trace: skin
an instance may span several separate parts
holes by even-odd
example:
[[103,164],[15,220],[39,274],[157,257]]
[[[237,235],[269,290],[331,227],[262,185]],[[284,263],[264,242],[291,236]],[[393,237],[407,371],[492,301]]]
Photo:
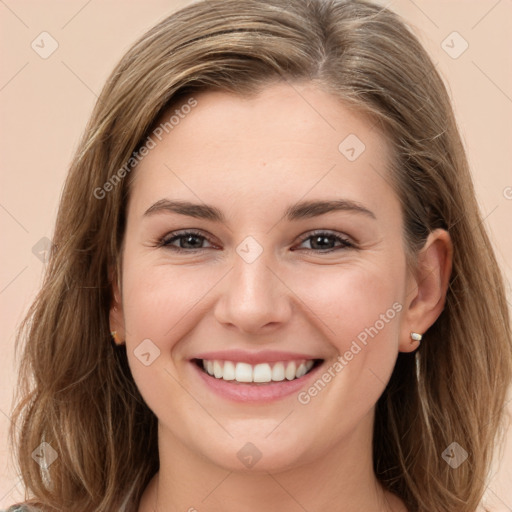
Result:
[[[250,512],[255,510],[296,512],[324,510],[402,512],[406,509],[398,498],[384,491],[373,474],[371,445],[375,405],[391,375],[398,353],[417,350],[419,342],[411,342],[410,331],[425,333],[443,310],[453,251],[448,233],[439,229],[431,234],[418,257],[418,267],[412,274],[406,268],[400,203],[387,178],[390,153],[386,140],[367,121],[312,84],[270,85],[254,98],[244,98],[221,92],[206,92],[196,96],[198,104],[138,165],[129,204],[123,251],[121,286],[113,285],[115,298],[111,312],[111,327],[126,344],[130,367],[140,392],[159,420],[160,471],[146,488],[138,511]],[[298,351],[323,359],[327,368],[348,350],[358,334],[374,324],[396,302],[403,307],[307,406],[298,402],[296,393],[266,405],[231,402],[212,393],[199,378],[189,359],[200,352],[225,349]],[[338,199],[354,200],[373,212],[376,218],[352,211],[334,211],[315,217],[289,221],[284,218],[285,209],[299,201]],[[163,198],[210,204],[223,211],[226,221],[221,223],[165,211],[143,216],[149,207]],[[205,239],[192,239],[196,246],[181,254],[157,243],[177,230],[199,230]],[[337,249],[328,253],[307,237],[316,229],[350,239],[357,248],[345,248],[329,237],[325,247]],[[366,146],[362,154],[352,163],[337,148],[348,134],[355,134]],[[148,337],[160,349],[160,356],[147,367],[133,354],[138,345]],[[264,250],[254,262],[248,264],[235,249],[250,234]],[[236,454],[247,442],[253,443],[263,456],[251,469],[243,466]]]

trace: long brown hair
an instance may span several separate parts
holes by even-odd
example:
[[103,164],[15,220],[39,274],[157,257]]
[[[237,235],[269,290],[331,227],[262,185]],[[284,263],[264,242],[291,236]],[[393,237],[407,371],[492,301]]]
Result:
[[[45,510],[89,511],[135,510],[145,486],[158,469],[157,420],[141,398],[128,367],[125,349],[112,343],[109,328],[112,270],[119,271],[129,184],[137,170],[124,165],[144,143],[156,119],[170,106],[201,90],[216,89],[243,95],[255,94],[273,81],[313,82],[368,117],[384,133],[393,151],[393,184],[402,205],[408,262],[412,265],[429,232],[439,227],[449,231],[454,246],[453,267],[444,311],[427,333],[416,355],[400,354],[391,379],[377,404],[373,444],[375,474],[385,488],[400,496],[411,512],[474,512],[483,494],[490,462],[502,423],[506,388],[512,377],[512,349],[510,325],[502,277],[480,215],[464,151],[445,86],[423,47],[395,13],[366,1],[307,0],[210,0],[197,2],[166,18],[137,41],[112,72],[99,98],[71,166],[59,208],[52,248],[43,286],[20,329],[16,347],[21,353],[18,400],[11,437],[28,495]],[[453,442],[460,443],[469,457],[455,470],[440,455]],[[46,470],[32,460],[32,452],[44,441],[54,449],[58,456]]]

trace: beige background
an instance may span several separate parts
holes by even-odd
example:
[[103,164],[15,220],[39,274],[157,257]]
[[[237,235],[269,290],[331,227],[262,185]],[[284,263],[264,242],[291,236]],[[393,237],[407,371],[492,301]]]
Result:
[[[69,162],[96,98],[108,74],[129,45],[147,29],[174,10],[190,2],[185,0],[117,1],[84,0],[58,1],[0,0],[1,46],[0,92],[2,185],[0,191],[0,230],[4,246],[0,268],[1,333],[0,384],[0,508],[12,503],[21,493],[18,476],[11,463],[6,439],[15,380],[13,343],[15,329],[40,285],[44,265],[32,249],[45,237],[51,238],[60,192]],[[459,123],[468,151],[480,204],[508,283],[512,282],[512,238],[509,233],[512,216],[512,129],[512,71],[510,52],[512,45],[512,0],[459,0],[443,1],[381,0],[382,5],[390,5],[413,25],[449,85]],[[496,462],[488,492],[488,505],[496,512],[512,511],[512,478],[512,431],[505,452]],[[38,36],[46,30],[58,44],[57,50],[45,60],[30,47],[34,39],[41,53],[52,47],[48,36]],[[470,46],[457,58],[452,58],[463,49],[464,39]],[[40,37],[46,37],[43,51]]]

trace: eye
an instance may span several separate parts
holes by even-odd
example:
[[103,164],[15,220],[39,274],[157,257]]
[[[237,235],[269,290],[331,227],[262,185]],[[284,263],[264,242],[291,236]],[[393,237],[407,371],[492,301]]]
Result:
[[318,231],[309,235],[301,240],[300,245],[308,242],[309,247],[304,248],[308,251],[319,252],[330,252],[341,249],[350,248],[355,248],[355,245],[347,239],[339,235],[330,232]]
[[209,247],[203,247],[203,243],[205,242],[209,243],[207,238],[199,232],[188,230],[190,231],[184,231],[180,233],[172,233],[161,239],[158,245],[172,250],[178,252],[188,252],[202,250],[213,246],[211,243]]
[[[215,247],[206,237],[199,232],[191,230],[172,233],[167,235],[158,242],[158,246],[167,248],[176,252],[187,252],[200,251],[209,248]],[[330,232],[322,231],[317,231],[308,235],[301,240],[299,245],[307,244],[310,246],[301,248],[310,252],[325,253],[348,248],[355,248],[355,245],[347,239],[339,235]],[[205,242],[210,245],[204,247]]]

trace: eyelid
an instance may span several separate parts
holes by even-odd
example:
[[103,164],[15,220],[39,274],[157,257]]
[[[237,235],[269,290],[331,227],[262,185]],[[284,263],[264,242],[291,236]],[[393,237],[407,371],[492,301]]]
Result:
[[[332,230],[324,229],[317,229],[315,230],[306,232],[299,236],[299,241],[289,250],[294,251],[299,250],[304,252],[316,254],[325,254],[342,250],[353,249],[357,249],[357,244],[350,237]],[[171,232],[166,234],[155,243],[156,247],[166,248],[176,253],[187,253],[187,254],[204,252],[205,250],[219,247],[210,238],[200,230],[193,228],[189,228]],[[300,245],[311,238],[320,235],[325,235],[332,238],[341,245],[335,247],[324,249],[300,248],[294,248],[298,245]],[[174,241],[189,235],[193,235],[207,241],[211,247],[190,248],[190,249],[178,247],[170,244]]]
[[340,241],[342,245],[334,248],[322,250],[306,249],[301,249],[310,252],[323,254],[322,253],[332,252],[341,249],[355,249],[357,245],[351,238],[343,234],[338,233],[327,229],[318,229],[316,230],[310,231],[300,236],[298,244],[301,244],[312,237],[320,235],[326,235],[332,237],[338,241]]
[[209,248],[209,247],[194,249],[184,249],[179,247],[171,246],[170,243],[176,239],[178,239],[187,235],[192,235],[196,236],[205,240],[210,244],[215,247],[215,244],[211,241],[209,237],[204,234],[199,230],[192,228],[175,231],[168,233],[159,239],[156,244],[157,247],[172,248],[171,250],[178,252],[184,252],[201,251]]

